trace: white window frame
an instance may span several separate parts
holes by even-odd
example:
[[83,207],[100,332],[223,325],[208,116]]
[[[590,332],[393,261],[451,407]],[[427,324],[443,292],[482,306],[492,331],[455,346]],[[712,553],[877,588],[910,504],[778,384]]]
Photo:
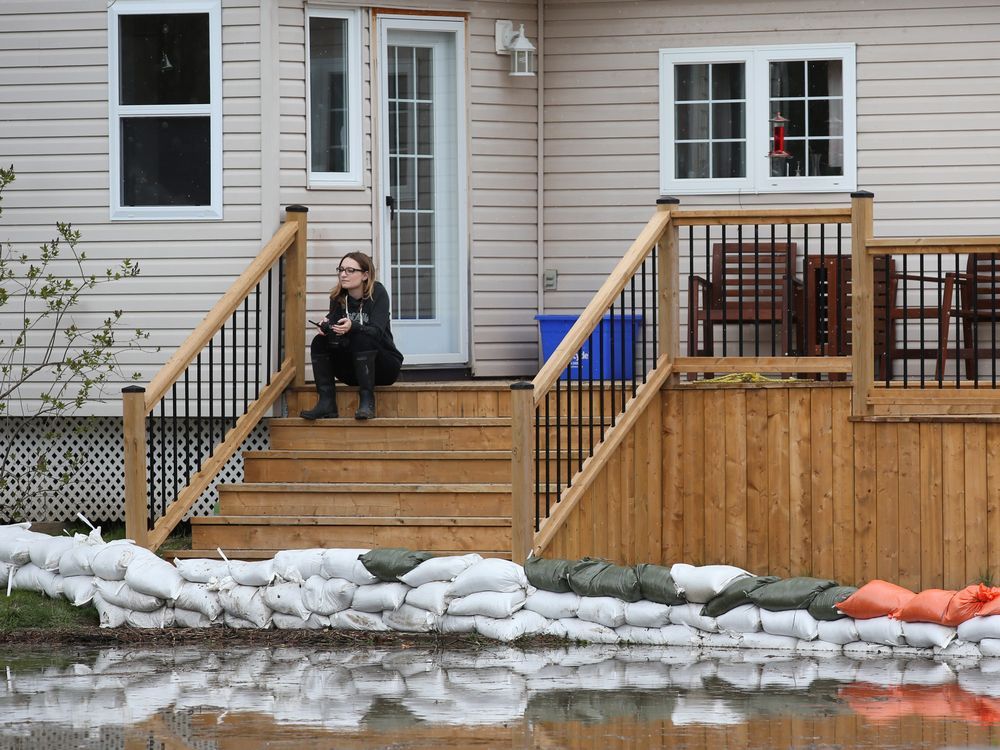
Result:
[[[319,188],[364,187],[362,164],[363,160],[362,143],[363,120],[362,115],[362,75],[361,14],[360,9],[340,9],[310,6],[306,13],[306,39],[305,44],[306,66],[306,163],[309,188]],[[312,146],[311,57],[311,20],[316,17],[342,19],[347,21],[348,47],[347,51],[348,111],[348,156],[349,170],[342,172],[317,172],[312,170]]]
[[[219,220],[223,218],[222,40],[220,0],[118,0],[108,8],[110,219],[115,220],[136,221],[161,220],[174,221],[197,220]],[[119,37],[119,17],[126,15],[153,15],[168,13],[204,13],[208,15],[210,56],[210,96],[207,104],[163,105],[122,105],[120,100]],[[122,206],[122,187],[121,118],[144,116],[208,116],[210,120],[210,158],[211,204],[202,206]]]
[[[710,194],[842,192],[856,190],[857,174],[856,85],[856,45],[852,43],[837,44],[722,47],[660,50],[660,128],[660,193],[673,195]],[[781,60],[826,60],[841,59],[843,75],[843,144],[844,174],[839,176],[771,177],[768,153],[771,133],[769,121],[769,62]],[[674,179],[675,167],[674,66],[680,64],[726,63],[740,61],[746,65],[746,84],[745,131],[747,139],[746,178]]]

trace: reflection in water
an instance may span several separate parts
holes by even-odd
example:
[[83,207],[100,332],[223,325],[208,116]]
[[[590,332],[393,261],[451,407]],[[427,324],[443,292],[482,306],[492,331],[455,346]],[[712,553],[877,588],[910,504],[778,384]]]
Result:
[[962,747],[1000,743],[1000,658],[945,663],[922,658],[849,658],[844,655],[804,657],[778,653],[586,646],[537,650],[500,647],[485,652],[420,649],[322,650],[303,648],[202,649],[116,649],[68,654],[0,652],[0,748],[207,748],[532,747],[612,748],[625,747],[718,748],[731,747]]

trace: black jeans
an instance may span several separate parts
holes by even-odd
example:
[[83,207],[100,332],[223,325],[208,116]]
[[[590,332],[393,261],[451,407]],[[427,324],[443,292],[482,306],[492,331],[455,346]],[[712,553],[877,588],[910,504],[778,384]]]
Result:
[[375,385],[390,385],[397,380],[402,364],[384,351],[376,338],[361,332],[355,332],[342,337],[318,334],[311,341],[311,357],[315,359],[323,357],[329,358],[335,375],[338,380],[349,385],[357,385],[354,367],[354,354],[369,351],[376,351],[375,372]]

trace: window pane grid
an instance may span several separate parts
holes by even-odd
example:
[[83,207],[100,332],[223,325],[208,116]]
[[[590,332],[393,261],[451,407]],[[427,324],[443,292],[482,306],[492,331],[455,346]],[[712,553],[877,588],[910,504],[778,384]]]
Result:
[[771,176],[811,177],[843,175],[843,89],[842,64],[840,60],[774,61],[769,64],[770,92],[770,110],[773,115],[779,112],[788,119],[785,148],[792,158],[771,160]]
[[675,176],[679,179],[691,179],[713,177],[744,177],[746,173],[746,124],[745,70],[743,63],[706,63],[694,65],[678,65],[675,69],[675,89],[678,93],[675,100]]

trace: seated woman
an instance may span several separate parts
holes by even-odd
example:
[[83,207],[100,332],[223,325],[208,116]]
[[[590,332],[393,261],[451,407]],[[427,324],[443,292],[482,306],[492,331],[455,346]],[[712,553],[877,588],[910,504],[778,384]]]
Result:
[[355,414],[355,419],[369,419],[375,416],[374,386],[393,384],[398,377],[404,357],[394,345],[390,324],[390,298],[384,286],[375,280],[374,268],[371,258],[363,252],[350,252],[341,259],[338,269],[339,282],[330,293],[330,310],[325,319],[318,324],[320,331],[311,342],[311,358],[319,400],[314,408],[300,413],[301,417],[310,420],[339,417],[335,396],[335,378],[359,388],[359,406]]

